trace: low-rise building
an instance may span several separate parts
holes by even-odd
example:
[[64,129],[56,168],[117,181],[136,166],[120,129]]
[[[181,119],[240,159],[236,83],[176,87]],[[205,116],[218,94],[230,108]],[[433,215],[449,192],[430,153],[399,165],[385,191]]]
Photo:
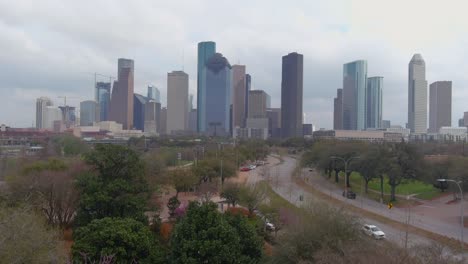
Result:
[[343,140],[358,141],[381,142],[401,142],[403,138],[402,134],[397,132],[389,132],[381,130],[366,131],[358,130],[321,130],[313,132],[313,140]]

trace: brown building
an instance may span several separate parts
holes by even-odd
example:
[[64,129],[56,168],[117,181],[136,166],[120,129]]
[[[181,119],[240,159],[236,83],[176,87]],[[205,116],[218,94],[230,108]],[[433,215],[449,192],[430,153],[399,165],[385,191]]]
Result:
[[429,132],[434,133],[439,133],[439,129],[442,127],[451,127],[452,95],[452,81],[438,81],[430,84],[430,90],[429,113]]
[[232,97],[231,95],[232,101],[232,128],[239,127],[245,127],[245,125],[247,114],[246,112],[247,94],[248,93],[246,83],[246,69],[245,65],[233,65],[232,68]]
[[110,116],[109,120],[122,124],[124,129],[133,129],[133,113],[134,109],[133,105],[134,101],[133,99],[134,89],[134,64],[133,60],[120,58],[118,61],[118,80],[114,82],[111,98],[110,109]]
[[343,103],[342,99],[343,89],[339,88],[341,89],[337,89],[337,96],[338,97],[334,98],[334,127],[333,125],[334,130],[341,130],[343,127],[343,116],[342,118],[343,112]]

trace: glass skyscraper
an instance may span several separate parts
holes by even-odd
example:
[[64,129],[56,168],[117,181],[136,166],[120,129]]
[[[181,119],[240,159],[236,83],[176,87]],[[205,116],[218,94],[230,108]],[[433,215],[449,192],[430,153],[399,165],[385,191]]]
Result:
[[158,88],[152,85],[150,85],[148,86],[147,97],[152,100],[153,100],[158,103],[161,103],[160,98],[160,92]]
[[282,57],[282,70],[281,93],[281,112],[282,136],[283,138],[296,137],[303,137],[303,59],[304,61],[303,55],[294,52]]
[[362,130],[366,128],[366,101],[367,79],[367,61],[363,60],[351,62],[343,65],[343,129],[348,130]]
[[97,82],[96,85],[96,92],[95,99],[98,104],[99,104],[100,114],[100,121],[107,121],[108,119],[110,103],[110,95],[111,83],[103,82]]
[[80,103],[80,126],[93,126],[95,122],[99,122],[100,120],[100,107],[99,105],[96,101],[88,100]]
[[423,134],[427,132],[427,83],[425,71],[425,62],[420,54],[414,54],[409,64],[408,75],[408,127],[411,131],[411,133]]
[[366,123],[366,128],[382,128],[382,103],[383,81],[383,77],[369,77],[367,83],[366,107],[367,109]]
[[216,53],[207,61],[204,73],[203,79],[206,89],[203,102],[198,104],[200,109],[204,109],[204,112],[197,114],[202,121],[199,120],[201,130],[199,131],[208,135],[228,136],[230,132],[230,114],[232,77],[231,66],[226,58],[221,55],[223,54]]
[[207,41],[198,43],[198,47],[197,80],[197,116],[198,114],[197,123],[197,128],[198,132],[205,132],[207,128],[206,125],[206,119],[205,119],[207,111],[206,106],[206,100],[207,94],[206,81],[205,77],[206,77],[205,71],[206,71],[205,65],[210,58],[216,53],[216,42]]

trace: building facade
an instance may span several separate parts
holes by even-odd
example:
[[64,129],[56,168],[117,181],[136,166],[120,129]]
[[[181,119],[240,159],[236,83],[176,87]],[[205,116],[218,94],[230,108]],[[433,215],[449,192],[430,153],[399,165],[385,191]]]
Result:
[[46,129],[52,131],[54,127],[54,121],[60,121],[61,123],[62,117],[62,113],[60,109],[56,107],[52,106],[48,106],[44,109],[45,111],[45,115],[43,121],[43,129]]
[[294,137],[302,137],[303,127],[302,129],[303,119],[303,55],[294,52],[282,57],[282,71],[281,94],[281,111],[282,125],[281,129],[283,138]]
[[434,133],[438,133],[441,127],[451,127],[452,111],[452,81],[438,81],[431,84],[429,90],[430,90],[429,103],[429,132]]
[[100,114],[99,120],[104,121],[108,120],[109,116],[110,102],[111,87],[111,83],[109,82],[97,82],[96,85],[96,92],[95,99],[98,104],[99,104]]
[[412,133],[423,134],[427,132],[427,85],[425,67],[425,62],[420,54],[415,54],[409,63],[408,80],[408,126]]
[[248,100],[246,96],[246,69],[245,65],[233,65],[232,68],[232,123],[233,121],[232,127],[245,127],[245,125],[247,114],[245,111],[246,109],[246,104]]
[[207,41],[198,43],[197,71],[197,115],[198,113],[197,122],[197,128],[198,132],[205,132],[207,128],[206,125],[206,119],[207,109],[205,108],[207,104],[206,101],[207,94],[206,83],[206,64],[211,57],[216,53],[216,42]]
[[158,133],[158,130],[157,115],[160,114],[160,104],[158,103],[154,100],[151,99],[146,102],[145,106],[144,121],[144,130],[145,134],[147,134],[154,135]]
[[188,81],[189,77],[188,74],[182,71],[174,71],[167,74],[167,133],[172,134],[177,131],[186,131],[188,126],[188,115],[189,111],[188,106],[188,90],[189,92]]
[[45,109],[48,107],[53,105],[52,100],[47,97],[41,97],[36,100],[36,128],[38,129],[42,129],[46,126],[44,121],[45,117]]
[[143,131],[144,130],[145,118],[145,106],[148,101],[148,98],[142,95],[138,94],[134,94],[133,101],[133,128]]
[[201,112],[198,113],[199,132],[209,135],[226,136],[230,135],[230,129],[231,125],[230,118],[231,92],[232,86],[231,77],[231,66],[226,58],[221,53],[216,53],[206,62],[203,79],[205,83],[206,92],[203,104],[199,104],[200,108],[196,110]]
[[366,128],[373,128],[377,129],[382,128],[382,120],[383,88],[383,77],[371,77],[367,79],[366,109]]
[[366,127],[366,98],[367,76],[367,61],[363,60],[351,62],[343,65],[343,130],[364,130]]
[[250,91],[249,92],[249,96],[248,118],[265,118],[266,114],[267,108],[270,108],[270,97],[265,91],[261,90],[252,90]]
[[118,61],[118,80],[114,82],[114,84],[111,97],[110,112],[109,120],[118,122],[122,124],[124,129],[132,129],[134,125],[133,122],[134,112],[133,114],[134,106],[133,107],[134,99],[134,61],[129,59],[124,59],[120,58]]
[[153,100],[158,103],[161,103],[160,97],[160,93],[159,89],[155,86],[153,85],[149,85],[147,88],[147,97],[151,100]]
[[281,109],[279,108],[268,108],[266,112],[267,117],[269,121],[269,135],[270,137],[279,138],[281,137]]
[[337,96],[338,97],[334,98],[334,119],[333,126],[334,130],[341,130],[343,126],[343,117],[342,119],[343,113],[343,96],[342,98],[343,93],[343,89],[339,88],[338,90],[337,88]]
[[80,103],[80,126],[92,126],[96,122],[100,122],[100,116],[101,114],[100,109],[100,105],[95,101],[91,100],[87,100]]

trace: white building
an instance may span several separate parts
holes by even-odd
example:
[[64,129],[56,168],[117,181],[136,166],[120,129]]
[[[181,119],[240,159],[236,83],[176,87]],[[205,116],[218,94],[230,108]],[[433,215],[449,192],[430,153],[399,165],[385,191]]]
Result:
[[390,132],[401,133],[405,141],[408,141],[409,139],[410,133],[410,129],[408,128],[404,128],[401,126],[391,126],[391,127],[386,129],[387,132]]
[[45,122],[46,108],[53,105],[52,100],[47,97],[41,97],[36,100],[36,128],[39,129],[44,129],[46,125]]
[[167,125],[166,130],[168,134],[178,131],[183,131],[187,130],[188,126],[188,112],[189,114],[188,105],[188,74],[182,71],[175,71],[168,73],[167,80],[167,117],[166,123]]
[[457,141],[466,141],[467,137],[467,127],[441,127],[439,130],[439,135],[440,139],[444,140]]
[[427,132],[427,83],[425,71],[425,62],[420,54],[415,54],[412,58],[409,64],[408,103],[408,125],[412,133],[419,134],[423,134]]
[[62,112],[59,108],[52,106],[47,106],[47,107],[43,109],[44,113],[43,118],[43,129],[52,130],[54,129],[54,121],[61,121],[62,119]]

